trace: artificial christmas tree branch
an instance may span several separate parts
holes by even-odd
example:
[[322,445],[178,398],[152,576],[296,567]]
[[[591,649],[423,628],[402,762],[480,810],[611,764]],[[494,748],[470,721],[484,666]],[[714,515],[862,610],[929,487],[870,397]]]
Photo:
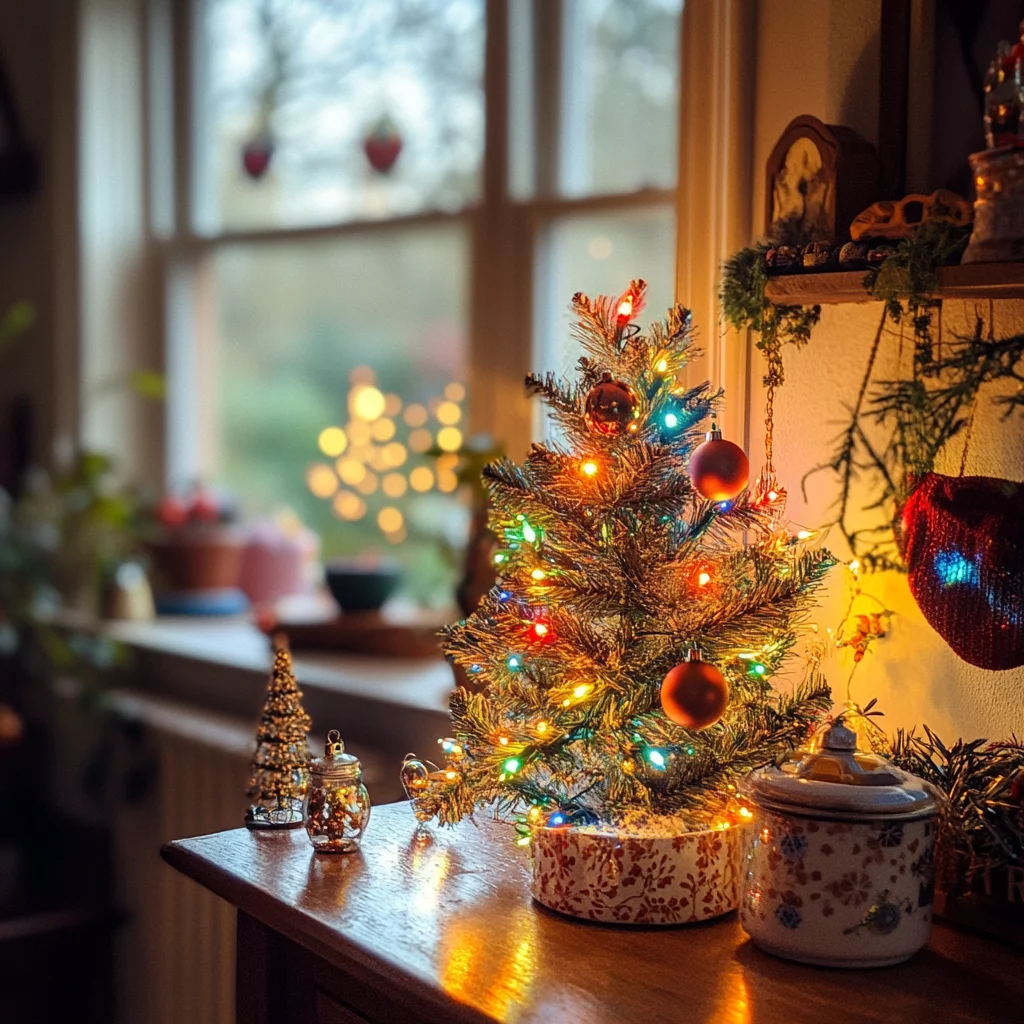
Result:
[[[451,824],[484,804],[535,823],[597,821],[624,828],[637,814],[672,819],[675,830],[711,824],[728,801],[728,784],[750,769],[776,759],[801,740],[829,706],[828,689],[816,674],[783,696],[769,682],[797,641],[798,628],[833,558],[786,531],[782,519],[784,500],[767,478],[723,501],[704,498],[687,469],[721,394],[706,384],[682,389],[675,380],[693,352],[689,310],[678,306],[643,334],[633,321],[643,304],[645,285],[634,281],[623,297],[592,300],[577,294],[575,337],[585,350],[575,382],[531,375],[526,387],[548,403],[560,440],[532,446],[523,466],[502,458],[483,470],[491,498],[490,527],[498,541],[495,562],[499,580],[471,617],[443,631],[444,650],[467,672],[479,691],[458,690],[451,700],[453,735],[445,771],[434,773],[416,799],[419,812]],[[665,675],[680,672],[732,690],[732,699],[699,722],[666,714]],[[690,649],[703,649],[710,666],[685,671]]]

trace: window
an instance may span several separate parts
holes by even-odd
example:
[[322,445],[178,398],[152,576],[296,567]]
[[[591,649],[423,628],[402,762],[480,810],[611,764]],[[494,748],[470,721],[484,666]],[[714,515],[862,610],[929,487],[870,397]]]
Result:
[[410,592],[421,600],[448,600],[467,517],[455,491],[452,451],[476,430],[488,430],[516,454],[535,425],[525,404],[495,402],[496,387],[514,389],[527,369],[563,368],[576,357],[565,345],[572,292],[618,292],[636,275],[649,279],[652,316],[672,303],[680,0],[218,0],[193,0],[190,24],[177,23],[175,66],[195,69],[174,91],[186,114],[178,119],[176,215],[165,243],[169,336],[171,484],[200,475],[230,487],[250,516],[288,506],[321,535],[325,557],[377,549],[405,561]]

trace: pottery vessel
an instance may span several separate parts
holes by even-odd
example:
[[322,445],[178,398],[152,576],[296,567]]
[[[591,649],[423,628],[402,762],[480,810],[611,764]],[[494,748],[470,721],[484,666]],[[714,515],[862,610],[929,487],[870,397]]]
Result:
[[735,826],[663,837],[633,836],[587,827],[535,828],[532,840],[532,894],[538,902],[560,913],[599,922],[629,924],[674,925],[708,920],[736,909],[739,893],[738,862],[740,847],[740,828]]
[[875,755],[856,751],[856,735],[839,722],[826,731],[821,749],[787,765],[752,773],[745,790],[753,816],[743,838],[740,922],[755,943],[768,952],[789,959],[825,966],[860,967],[884,966],[908,959],[927,942],[932,920],[934,847],[936,838],[937,792],[928,784]]

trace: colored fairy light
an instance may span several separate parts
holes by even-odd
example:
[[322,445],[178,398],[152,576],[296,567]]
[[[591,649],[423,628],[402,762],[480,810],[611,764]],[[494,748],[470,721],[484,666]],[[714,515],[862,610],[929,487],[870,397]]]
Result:
[[506,590],[499,591],[497,596],[499,601],[503,602],[508,600],[511,596],[510,592]]
[[661,769],[665,768],[666,760],[664,755],[660,750],[652,749],[647,752],[647,760],[655,767]]
[[546,824],[550,827],[557,827],[565,824],[567,819],[562,812],[553,812],[548,818]]
[[528,835],[520,837],[516,841],[516,845],[524,847],[530,845],[531,839],[532,838]]
[[755,663],[752,667],[752,671],[757,675],[764,675],[767,671],[765,666],[760,663]]
[[580,684],[573,689],[573,694],[577,699],[585,697],[592,687],[588,684]]
[[722,501],[718,506],[721,511],[729,511],[732,507],[732,501]]
[[540,807],[536,805],[530,807],[529,811],[527,813],[528,820],[535,821],[539,818],[542,812]]
[[591,460],[587,460],[581,465],[581,470],[586,476],[591,477],[597,474],[599,468],[597,463]]
[[520,657],[513,655],[507,659],[507,665],[510,670],[518,670],[521,666],[522,663]]
[[481,666],[478,664],[471,665],[469,670],[471,674],[478,674],[481,670]]
[[678,418],[675,413],[669,413],[665,414],[664,421],[665,426],[669,428],[675,428],[678,424]]
[[767,496],[769,500],[773,502],[778,499],[779,496],[777,492],[773,490],[769,491]]
[[330,457],[336,457],[342,454],[347,446],[347,438],[343,429],[336,426],[330,426],[321,431],[318,438],[318,446],[323,453]]
[[662,358],[656,363],[655,368],[656,372],[663,374],[667,371],[668,365],[666,359]]
[[860,560],[855,558],[849,562],[848,567],[855,576],[859,571],[861,566]]
[[706,572],[701,572],[698,577],[698,585],[702,587],[707,585],[710,582],[711,578],[710,574]]
[[546,578],[546,573],[541,568],[537,568],[531,571],[531,577],[535,580],[539,581]]
[[537,732],[542,734],[546,732],[548,728],[548,723],[545,721],[541,721],[536,725]]
[[503,769],[507,774],[513,774],[519,770],[520,766],[520,761],[516,758],[510,758],[504,762]]
[[801,529],[797,534],[797,538],[800,540],[806,540],[812,536],[812,531]]
[[502,735],[499,739],[499,744],[504,746],[508,746],[509,741],[508,737]]
[[507,556],[504,552],[498,552],[493,556],[493,560],[494,564],[501,564],[506,560]]
[[542,622],[533,623],[532,630],[536,638],[544,638],[548,636],[550,632],[550,627],[546,624]]
[[627,320],[633,315],[633,300],[631,295],[626,295],[620,302],[617,308],[617,314],[620,320]]
[[745,820],[749,820],[753,818],[753,814],[751,810],[745,806],[741,806],[738,812],[740,817]]
[[456,771],[448,770],[445,774],[446,780],[451,781],[455,779],[457,775]]
[[533,526],[528,521],[523,520],[522,533],[523,539],[529,543],[535,542],[537,538],[537,533]]

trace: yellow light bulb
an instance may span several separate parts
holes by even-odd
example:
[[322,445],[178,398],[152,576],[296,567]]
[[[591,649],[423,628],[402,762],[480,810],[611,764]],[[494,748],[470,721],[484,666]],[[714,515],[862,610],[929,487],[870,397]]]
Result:
[[588,477],[592,477],[597,474],[599,468],[597,463],[591,460],[588,460],[583,463],[581,467],[582,472]]
[[355,521],[362,518],[366,512],[366,504],[363,499],[349,491],[341,491],[335,497],[332,503],[334,512],[338,517],[348,521]]
[[324,429],[320,432],[318,439],[318,445],[323,454],[333,458],[343,454],[348,442],[345,433],[340,427],[332,426]]
[[499,743],[504,746],[508,745],[509,739],[502,735],[499,739]]
[[535,580],[539,581],[546,578],[546,574],[541,568],[537,568],[531,571],[531,577]]
[[380,529],[385,533],[392,533],[402,529],[404,522],[404,518],[401,512],[396,508],[387,506],[379,510],[377,517],[377,522]]
[[348,457],[338,461],[336,465],[337,472],[343,482],[351,486],[359,485],[365,478],[367,474],[366,465],[354,458]]
[[307,485],[311,493],[318,498],[327,498],[332,496],[338,488],[338,479],[331,467],[323,464],[316,464],[309,467],[306,475]]
[[384,494],[390,498],[396,499],[405,494],[408,485],[404,476],[399,473],[388,473],[382,479],[381,484],[381,488]]
[[663,358],[656,363],[655,368],[657,372],[662,374],[666,372],[668,367],[667,360]]
[[409,479],[409,484],[412,490],[422,493],[430,490],[433,485],[434,479],[432,471],[426,467],[420,466],[415,468],[410,472]]
[[394,437],[396,430],[393,420],[386,418],[381,418],[374,422],[371,427],[371,435],[373,439],[379,442],[385,442],[390,440]]
[[408,457],[408,452],[405,446],[401,442],[393,441],[384,446],[381,453],[384,462],[391,467],[398,467],[404,464]]
[[802,540],[806,540],[812,536],[812,531],[801,529],[797,535],[798,539]]
[[706,585],[710,582],[711,578],[710,574],[706,572],[699,573],[698,581],[698,585],[702,587]]
[[459,484],[457,475],[449,471],[440,471],[438,474],[437,485],[439,490],[446,493],[450,493],[456,490]]
[[449,770],[445,774],[446,779],[450,781],[455,779],[457,772]]
[[617,310],[618,317],[628,317],[632,316],[633,310],[633,304],[632,297],[627,295],[619,304]]
[[378,419],[384,412],[386,403],[383,393],[373,385],[366,384],[353,387],[349,394],[349,404],[350,414],[355,418],[368,422]]
[[439,404],[435,412],[435,416],[440,423],[448,425],[453,425],[459,422],[461,418],[461,409],[455,402],[445,401]]
[[438,431],[437,438],[437,445],[442,451],[449,452],[454,452],[461,446],[463,438],[462,432],[457,428],[453,426],[447,426]]
[[588,684],[581,684],[573,689],[573,694],[577,699],[582,698],[591,690],[591,686]]
[[542,721],[537,724],[537,732],[542,734],[546,732],[548,728],[548,724],[546,721]]

